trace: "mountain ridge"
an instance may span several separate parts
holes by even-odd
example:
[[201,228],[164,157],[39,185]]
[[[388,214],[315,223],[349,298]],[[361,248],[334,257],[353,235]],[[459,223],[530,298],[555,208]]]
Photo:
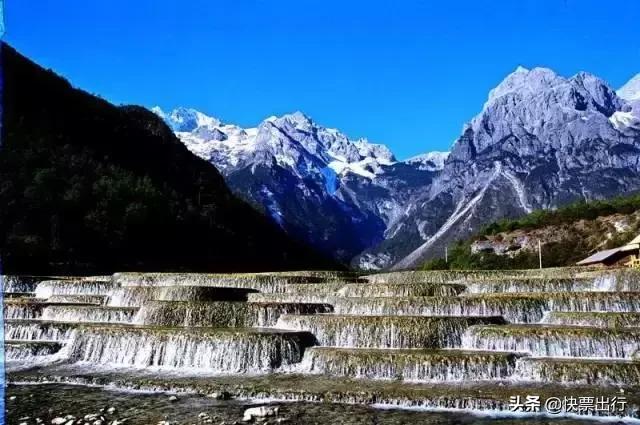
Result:
[[215,167],[190,153],[163,121],[150,111],[138,106],[116,106],[76,88],[52,71],[44,69],[4,43],[0,46],[3,77],[3,121],[0,151],[0,205],[0,249],[4,272],[51,273],[91,273],[121,270],[259,271],[298,268],[330,268],[338,265],[288,237],[265,217],[234,196]]
[[[167,113],[157,106],[153,111],[167,121],[170,127],[185,130],[175,132],[192,152],[216,165],[236,194],[261,207],[276,222],[287,231],[316,246],[323,247],[324,252],[347,262],[364,249],[382,240],[388,224],[394,220],[400,200],[416,187],[417,176],[428,178],[442,166],[447,153],[437,153],[428,157],[399,161],[385,145],[373,143],[364,138],[352,139],[336,129],[322,126],[300,111],[278,117],[270,116],[254,128],[242,128],[188,108],[179,108]],[[190,127],[183,126],[185,122],[191,123]],[[399,185],[396,176],[401,175]]]
[[[596,199],[637,189],[637,139],[640,128],[640,108],[634,100],[637,76],[618,90],[620,97],[605,81],[590,73],[580,72],[570,77],[562,77],[549,68],[538,67],[530,69],[518,67],[491,90],[480,112],[465,124],[461,135],[454,143],[450,152],[431,152],[398,162],[386,146],[371,144],[367,139],[351,140],[338,130],[320,126],[301,112],[269,118],[253,129],[242,129],[234,125],[221,126],[219,119],[209,118],[218,125],[177,134],[190,149],[219,167],[235,193],[262,207],[286,230],[317,246],[330,241],[323,249],[327,254],[342,250],[338,257],[360,269],[402,268],[415,266],[427,258],[440,255],[453,240],[462,239],[487,222],[504,217],[516,217],[540,208],[553,208],[578,199]],[[327,222],[312,223],[316,211],[331,219]],[[349,235],[348,240],[357,242],[345,249],[345,239],[335,238],[337,234]],[[256,175],[272,184],[268,187],[256,183]],[[301,192],[287,200],[290,190]],[[286,222],[292,216],[296,223],[292,226]],[[322,233],[324,241],[313,237]]]

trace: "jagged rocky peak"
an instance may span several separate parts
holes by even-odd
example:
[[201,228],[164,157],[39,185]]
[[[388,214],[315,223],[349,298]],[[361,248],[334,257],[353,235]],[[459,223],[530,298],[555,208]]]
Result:
[[638,73],[627,82],[627,83],[617,90],[617,95],[621,98],[629,102],[640,101],[640,73]]
[[[464,127],[461,135],[453,145],[451,154],[427,191],[419,193],[412,203],[421,207],[409,210],[396,225],[397,230],[382,244],[380,252],[370,251],[379,258],[397,259],[395,268],[418,266],[426,258],[434,258],[455,240],[467,238],[485,224],[506,217],[516,217],[535,209],[554,208],[579,199],[599,199],[637,190],[640,184],[637,178],[637,156],[640,125],[636,105],[619,97],[604,80],[583,71],[567,79],[547,68],[526,69],[520,66],[492,90],[481,112]],[[425,242],[410,253],[406,253],[407,240],[421,240]],[[633,89],[627,88],[622,92],[625,97],[632,97]]]
[[605,81],[589,73],[581,72],[570,78],[565,78],[558,75],[551,69],[539,67],[529,70],[520,66],[489,93],[489,97],[484,107],[484,111],[493,106],[508,106],[513,107],[515,102],[520,101],[534,100],[542,103],[542,107],[554,104],[573,108],[577,110],[590,110],[597,111],[609,116],[623,104]]
[[[609,120],[615,113],[621,111],[626,104],[603,80],[589,73],[581,72],[570,78],[564,78],[548,68],[536,68],[529,70],[520,66],[491,91],[482,111],[463,128],[463,133],[454,146],[451,158],[463,161],[469,160],[489,148],[509,149],[516,140],[529,140],[536,145],[546,141],[555,143],[556,147],[570,145],[570,139],[583,139],[587,133],[603,135],[612,130]],[[528,143],[527,147],[528,151],[522,151],[520,146],[511,153],[519,155],[535,155],[538,147]],[[571,127],[562,131],[565,126]]]
[[[278,117],[270,117],[261,124],[258,133],[259,137],[264,131],[271,138],[279,139],[283,137],[291,139],[298,143],[309,153],[318,156],[326,162],[338,161],[344,163],[353,163],[369,158],[374,159],[385,165],[395,162],[394,156],[386,146],[371,143],[366,139],[353,140],[335,128],[329,128],[316,124],[311,118],[300,111]],[[271,126],[276,127],[280,132],[274,132]]]
[[553,86],[560,83],[562,79],[554,72],[550,69],[546,68],[535,68],[530,70],[519,65],[516,70],[507,76],[502,82],[489,92],[488,100],[485,105],[486,108],[497,99],[507,94],[518,93],[522,95],[530,95]]

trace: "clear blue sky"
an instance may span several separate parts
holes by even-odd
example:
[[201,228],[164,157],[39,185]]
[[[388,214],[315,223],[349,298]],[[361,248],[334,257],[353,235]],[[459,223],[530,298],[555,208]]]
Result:
[[230,122],[252,127],[268,116],[302,110],[323,125],[337,127],[353,137],[363,136],[390,146],[400,159],[434,149],[448,149],[465,123],[480,110],[489,90],[520,64],[526,67],[547,66],[568,77],[581,70],[598,74],[616,88],[640,70],[640,0],[452,0],[438,1],[270,0],[5,0],[7,40],[22,53],[69,78],[73,84],[115,102],[164,107],[190,106]]

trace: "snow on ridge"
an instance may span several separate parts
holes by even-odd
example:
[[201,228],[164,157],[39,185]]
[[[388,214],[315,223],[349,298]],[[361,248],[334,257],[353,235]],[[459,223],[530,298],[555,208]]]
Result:
[[[335,128],[326,128],[317,124],[307,115],[299,111],[277,117],[271,115],[255,128],[244,128],[230,124],[225,124],[220,120],[190,108],[177,108],[168,113],[155,106],[152,111],[165,120],[187,147],[194,153],[202,158],[212,162],[223,171],[258,161],[267,161],[272,158],[281,165],[292,168],[298,168],[301,163],[315,162],[319,163],[317,172],[328,177],[327,169],[339,175],[354,174],[371,179],[383,172],[382,167],[394,164],[396,160],[393,154],[387,146],[370,142],[364,138],[352,140]],[[327,187],[334,187],[333,182]]]
[[435,171],[440,170],[444,168],[444,164],[450,153],[449,151],[432,151],[412,157],[403,162],[417,166],[419,170]]
[[640,116],[637,115],[632,111],[625,112],[621,111],[617,111],[608,119],[615,128],[620,131],[624,131],[626,128],[630,128],[640,130]]
[[624,85],[616,92],[619,97],[629,102],[640,100],[640,72],[633,77]]

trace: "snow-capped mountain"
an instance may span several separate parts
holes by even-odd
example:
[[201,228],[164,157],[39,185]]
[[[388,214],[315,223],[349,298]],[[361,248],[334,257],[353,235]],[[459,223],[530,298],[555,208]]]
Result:
[[251,164],[255,165],[273,160],[279,165],[293,168],[300,177],[316,171],[316,168],[328,168],[338,175],[353,173],[373,179],[381,170],[381,166],[394,164],[396,160],[390,150],[383,145],[369,143],[366,139],[351,140],[336,129],[326,128],[317,125],[301,111],[279,117],[269,117],[257,127],[244,129],[230,124],[224,124],[219,120],[192,109],[179,108],[166,115],[158,106],[152,110],[164,119],[181,138],[187,147],[199,156],[211,161],[224,170],[241,168]]
[[[620,97],[602,80],[588,73],[580,73],[570,78],[564,78],[545,68],[525,69],[520,67],[491,91],[482,111],[465,126],[443,168],[431,185],[412,198],[404,215],[395,225],[398,230],[377,247],[360,256],[366,264],[376,260],[379,265],[400,269],[415,266],[427,259],[441,256],[446,246],[459,239],[466,238],[486,224],[501,218],[519,216],[536,209],[551,208],[580,199],[601,199],[640,189],[640,132],[634,122],[632,103]],[[622,92],[625,97],[634,98],[631,82]]]
[[289,232],[346,262],[365,249],[382,241],[389,224],[395,220],[413,190],[424,186],[442,166],[446,153],[439,153],[406,162],[398,162],[387,146],[371,143],[365,139],[351,139],[336,129],[320,126],[303,113],[297,112],[279,117],[269,117],[254,128],[241,128],[191,109],[179,108],[167,114],[157,107],[152,110],[163,118],[192,152],[214,164],[225,176],[229,184],[235,192],[259,207]]
[[351,139],[337,130],[321,126],[300,112],[267,119],[254,128],[242,128],[189,109],[180,108],[167,114],[155,108],[191,151],[216,165],[222,171],[233,190],[263,210],[289,232],[340,259],[363,269],[416,267],[426,259],[440,256],[453,241],[466,238],[488,223],[504,217],[516,217],[536,209],[552,208],[580,199],[599,199],[640,190],[640,78],[636,76],[616,93],[602,80],[586,72],[567,79],[546,68],[526,69],[519,67],[490,92],[481,112],[464,126],[461,136],[454,142],[451,152],[433,152],[398,162],[388,148],[360,139]]

